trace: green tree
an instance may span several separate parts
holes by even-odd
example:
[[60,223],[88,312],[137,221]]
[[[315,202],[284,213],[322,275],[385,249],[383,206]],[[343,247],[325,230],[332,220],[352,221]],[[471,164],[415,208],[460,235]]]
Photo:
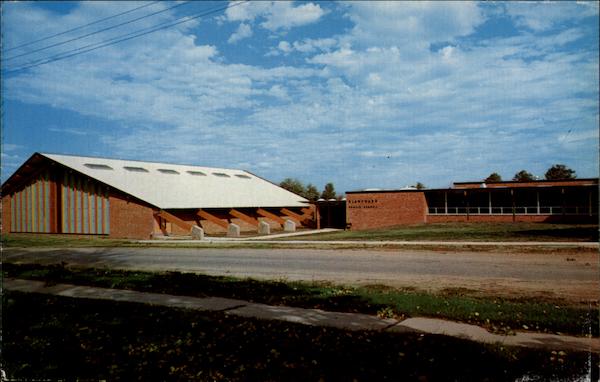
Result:
[[502,181],[502,180],[501,176],[497,173],[495,172],[491,174],[484,180],[485,183],[498,182]]
[[306,187],[305,193],[303,196],[310,201],[314,201],[318,200],[319,196],[319,192],[317,188],[313,185],[309,183]]
[[336,198],[336,194],[333,183],[327,183],[324,188],[323,192],[321,194],[321,198],[326,199],[324,200],[334,199]]
[[576,171],[573,170],[562,164],[555,164],[546,171],[545,175],[545,179],[549,180],[553,180],[572,179],[576,178]]
[[513,181],[526,182],[535,180],[533,175],[525,170],[521,170],[514,175],[513,180]]
[[287,178],[282,181],[279,185],[283,188],[298,195],[303,196],[306,194],[306,190],[304,185],[299,180],[291,178]]
[[413,187],[419,190],[424,189],[426,189],[426,187],[423,183],[419,182],[417,182]]

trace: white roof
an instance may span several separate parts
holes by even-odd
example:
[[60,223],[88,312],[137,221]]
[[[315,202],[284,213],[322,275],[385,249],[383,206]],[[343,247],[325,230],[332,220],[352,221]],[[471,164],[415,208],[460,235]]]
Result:
[[306,199],[252,174],[246,171],[240,170],[124,160],[50,154],[40,153],[44,156],[86,175],[162,209],[231,208],[256,207],[300,207],[309,205]]

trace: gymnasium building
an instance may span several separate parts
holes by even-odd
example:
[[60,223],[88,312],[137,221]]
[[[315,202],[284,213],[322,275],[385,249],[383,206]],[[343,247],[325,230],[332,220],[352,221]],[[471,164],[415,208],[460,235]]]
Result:
[[166,235],[189,235],[193,226],[202,227],[203,233],[236,236],[241,232],[268,233],[272,230],[284,229],[293,230],[314,221],[314,209],[307,200],[249,172],[240,170],[76,156],[35,153],[2,185],[2,232],[17,232],[101,235],[116,238],[148,238]]

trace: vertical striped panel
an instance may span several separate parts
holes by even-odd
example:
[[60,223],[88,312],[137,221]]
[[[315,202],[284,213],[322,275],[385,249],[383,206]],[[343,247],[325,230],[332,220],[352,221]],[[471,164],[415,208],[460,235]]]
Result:
[[110,223],[109,216],[110,204],[109,199],[108,190],[104,190],[104,194],[103,192],[104,197],[103,199],[105,204],[104,211],[104,220],[105,224],[104,225],[105,227],[104,234],[109,234],[110,232]]
[[44,232],[43,221],[43,202],[42,185],[42,181],[40,178],[36,183],[36,222],[37,232]]
[[30,189],[30,209],[31,223],[30,228],[31,232],[37,232],[37,215],[36,211],[37,207],[37,193],[36,182],[35,182],[31,184]]
[[46,172],[43,176],[41,184],[42,201],[41,206],[42,214],[43,218],[42,225],[42,231],[46,233],[48,232],[48,226],[49,228],[48,220],[48,216],[46,208],[47,204],[47,195],[48,195],[46,187],[47,185],[47,176]]
[[101,194],[100,185],[98,185],[96,195],[96,216],[97,232],[100,234],[104,233],[103,224],[102,217],[103,219],[103,207],[102,203],[103,199]]
[[22,232],[23,230],[23,224],[22,217],[23,213],[22,196],[22,192],[19,192],[17,195],[18,216],[18,225],[17,223],[18,228],[18,232]]
[[52,223],[51,219],[50,204],[51,197],[50,186],[51,188],[50,182],[50,178],[49,174],[46,174],[45,191],[45,207],[46,224],[46,228],[45,232],[50,232],[52,228],[51,229]]
[[12,195],[10,202],[11,208],[11,224],[10,229],[12,232],[16,231],[16,210],[15,195]]
[[66,174],[64,174],[61,186],[61,232],[66,233],[68,232],[68,228],[66,223],[67,221],[67,207],[66,178],[67,180]]
[[97,217],[96,210],[96,203],[95,186],[95,182],[90,182],[88,187],[89,195],[89,207],[90,215],[89,219],[90,225],[90,234],[94,234],[98,233],[97,228],[96,215]]
[[28,210],[28,190],[26,187],[23,191],[23,195],[24,213],[24,218],[23,220],[24,224],[23,231],[28,233],[29,208]]
[[88,182],[84,181],[82,185],[82,189],[81,193],[82,197],[82,208],[83,232],[86,234],[90,233],[89,232],[89,220],[88,197]]
[[74,178],[72,175],[69,175],[69,228],[70,226],[69,233],[76,233],[76,214],[77,208],[75,195]]
[[[60,188],[61,194],[58,208],[62,210],[61,219],[57,222],[63,233],[92,234],[106,234],[110,233],[109,220],[109,192],[97,183],[71,173],[64,173]],[[41,174],[39,178],[11,196],[10,217],[10,230],[14,232],[50,232],[52,224],[51,218],[52,206],[50,173],[46,172]]]

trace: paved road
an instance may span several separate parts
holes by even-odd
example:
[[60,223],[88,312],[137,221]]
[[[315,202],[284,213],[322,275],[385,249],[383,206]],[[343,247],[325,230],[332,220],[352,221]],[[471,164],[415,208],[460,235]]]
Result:
[[399,250],[339,250],[294,249],[156,248],[87,248],[79,249],[4,249],[2,257],[5,262],[28,262],[57,263],[63,261],[73,265],[159,271],[167,270],[195,272],[208,274],[275,279],[328,281],[356,284],[382,284],[397,287],[412,287],[434,291],[446,288],[468,288],[479,292],[513,296],[528,295],[569,298],[575,302],[586,300],[598,300],[600,291],[598,255],[590,252],[574,252],[566,254],[463,252],[446,252]]

